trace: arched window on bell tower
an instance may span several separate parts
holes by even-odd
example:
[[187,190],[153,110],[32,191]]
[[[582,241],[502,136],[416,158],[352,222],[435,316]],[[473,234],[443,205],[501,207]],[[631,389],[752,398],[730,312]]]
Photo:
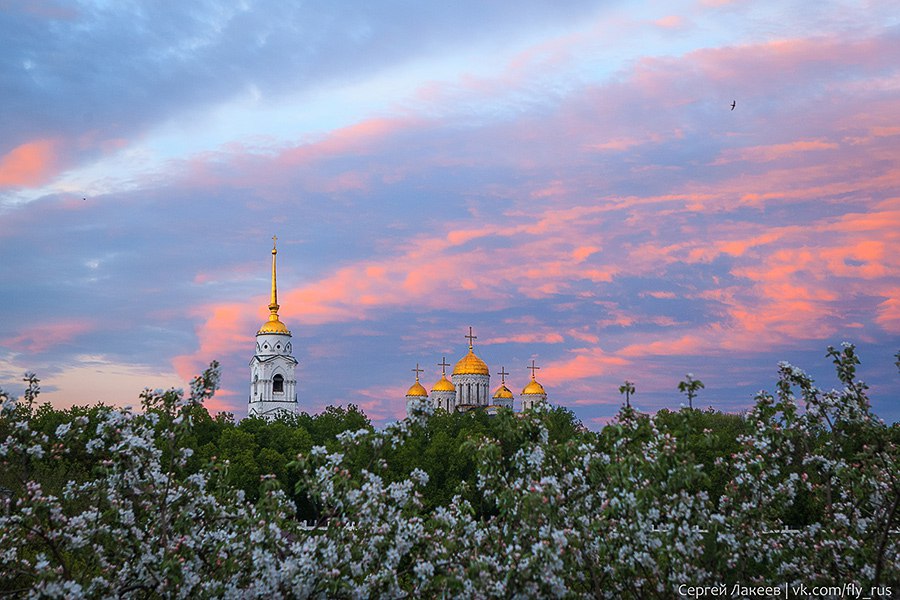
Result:
[[272,387],[273,393],[284,393],[284,377],[280,374],[276,374],[273,378],[272,383]]

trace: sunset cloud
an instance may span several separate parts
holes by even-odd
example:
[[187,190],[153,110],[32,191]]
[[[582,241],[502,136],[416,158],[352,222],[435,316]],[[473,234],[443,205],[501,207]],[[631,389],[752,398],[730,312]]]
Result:
[[36,186],[45,183],[56,173],[57,159],[57,143],[51,140],[36,140],[19,145],[0,157],[0,187]]
[[0,339],[0,345],[10,348],[14,348],[31,353],[41,353],[53,348],[63,345],[80,335],[95,329],[96,325],[88,320],[80,320],[70,319],[61,321],[38,323],[29,323],[16,329],[14,333],[8,337]]

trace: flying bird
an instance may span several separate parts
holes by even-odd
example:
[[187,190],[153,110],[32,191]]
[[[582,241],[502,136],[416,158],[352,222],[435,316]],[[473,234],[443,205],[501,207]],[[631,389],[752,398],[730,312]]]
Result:
[[736,105],[736,101],[733,101],[731,107],[732,112],[734,110]]

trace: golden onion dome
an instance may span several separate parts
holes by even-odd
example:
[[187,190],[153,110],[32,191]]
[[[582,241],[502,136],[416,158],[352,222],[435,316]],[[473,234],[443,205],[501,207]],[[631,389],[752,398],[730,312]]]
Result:
[[492,398],[497,399],[513,399],[514,396],[510,389],[505,386],[506,385],[501,385],[496,391]]
[[290,332],[287,328],[284,323],[280,321],[277,315],[273,314],[267,322],[263,324],[257,333],[257,335],[266,334],[281,334],[290,335]]
[[406,395],[407,397],[411,396],[422,397],[427,397],[428,394],[425,388],[417,380],[409,389]]
[[434,384],[432,388],[432,392],[440,391],[444,391],[455,392],[455,387],[453,383],[447,379],[445,375],[442,375],[441,379]]
[[485,362],[475,355],[472,348],[470,346],[468,353],[456,363],[453,371],[453,375],[468,374],[489,375],[489,369]]
[[532,394],[538,394],[547,395],[542,385],[533,379],[532,379],[530,383],[526,385],[522,392],[523,395]]

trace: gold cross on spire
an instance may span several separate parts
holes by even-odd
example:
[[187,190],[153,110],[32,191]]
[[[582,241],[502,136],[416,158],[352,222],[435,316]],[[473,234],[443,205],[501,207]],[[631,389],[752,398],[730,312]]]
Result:
[[415,372],[416,372],[416,382],[419,382],[419,374],[423,372],[424,372],[424,370],[420,368],[418,363],[416,363],[416,368],[411,370]]
[[533,358],[531,366],[525,368],[531,370],[532,381],[533,380],[535,380],[535,371],[540,369],[540,367],[536,366],[535,367],[535,362]]
[[450,364],[446,362],[446,357],[442,355],[442,362],[437,365],[442,367],[442,375],[445,376],[446,374],[446,367],[451,365],[448,365]]
[[466,337],[469,341],[469,349],[472,350],[473,348],[473,341],[478,338],[476,337],[478,336],[473,335],[473,329],[470,325],[469,328],[469,333]]
[[505,372],[505,367],[501,366],[501,369],[499,373],[501,376],[501,381],[502,385],[505,385],[505,376],[510,374],[507,372]]

